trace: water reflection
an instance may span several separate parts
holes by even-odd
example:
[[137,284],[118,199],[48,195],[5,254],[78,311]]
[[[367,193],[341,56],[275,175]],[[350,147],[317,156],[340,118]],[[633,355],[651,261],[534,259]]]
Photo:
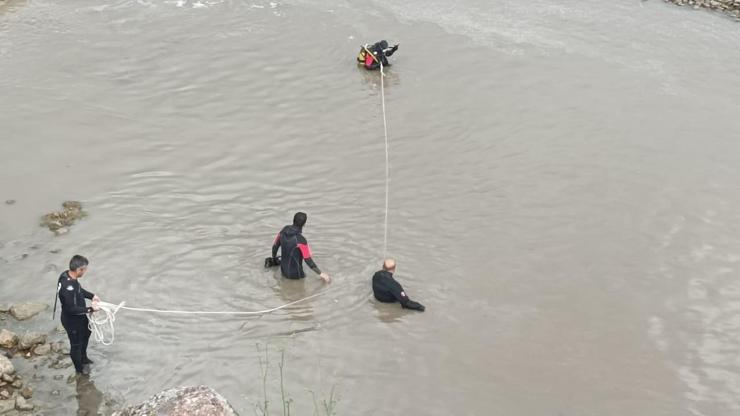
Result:
[[97,388],[93,382],[89,377],[77,377],[76,388],[76,395],[78,403],[78,408],[77,415],[82,416],[93,416],[98,414],[104,399],[102,393]]

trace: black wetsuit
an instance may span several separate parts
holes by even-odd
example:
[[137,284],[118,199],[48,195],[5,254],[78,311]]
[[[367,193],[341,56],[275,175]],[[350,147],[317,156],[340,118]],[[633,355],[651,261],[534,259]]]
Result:
[[367,48],[374,55],[376,59],[371,60],[371,62],[366,62],[365,65],[366,69],[376,69],[380,68],[380,64],[379,60],[381,61],[383,66],[390,66],[390,64],[386,58],[393,55],[398,48],[398,45],[389,48],[387,41],[383,40],[372,45]]
[[83,371],[83,365],[90,362],[87,356],[87,347],[91,332],[88,327],[88,319],[86,313],[92,310],[86,306],[85,299],[92,299],[95,295],[82,288],[77,280],[69,278],[68,271],[64,271],[60,276],[58,280],[58,295],[61,306],[61,322],[67,332],[70,343],[70,356],[77,372],[80,373]]
[[393,278],[393,274],[384,270],[382,270],[375,273],[372,279],[372,285],[374,296],[378,301],[386,303],[400,302],[403,308],[413,309],[420,311],[424,311],[425,307],[419,303],[411,300],[406,294],[401,285]]
[[272,257],[276,260],[278,248],[282,249],[280,263],[281,271],[284,277],[292,279],[299,279],[305,277],[302,264],[304,260],[309,267],[317,274],[321,274],[321,271],[313,261],[310,248],[307,241],[303,235],[301,227],[291,225],[287,225],[279,232],[274,241],[272,248]]

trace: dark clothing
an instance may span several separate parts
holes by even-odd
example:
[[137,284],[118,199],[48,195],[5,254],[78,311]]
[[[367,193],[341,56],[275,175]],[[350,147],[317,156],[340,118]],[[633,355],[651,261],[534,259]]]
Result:
[[85,299],[92,299],[95,295],[82,288],[77,280],[69,278],[68,271],[66,271],[60,275],[58,282],[58,295],[62,310],[61,315],[61,322],[67,332],[70,343],[70,356],[77,372],[80,373],[83,371],[83,364],[88,361],[87,352],[88,343],[91,332],[88,327],[88,319],[86,314],[92,310],[86,306]]
[[386,303],[400,302],[403,308],[413,309],[421,311],[424,311],[424,306],[412,300],[408,297],[400,284],[393,278],[393,274],[384,270],[382,270],[375,273],[372,279],[372,285],[374,296],[378,301]]
[[287,225],[279,232],[274,241],[272,248],[272,255],[273,259],[277,259],[277,252],[279,247],[281,251],[281,258],[279,262],[283,276],[292,279],[298,279],[306,277],[302,265],[304,260],[309,267],[317,274],[321,274],[321,271],[313,261],[310,248],[307,241],[303,235],[301,227],[291,225]]
[[387,41],[383,40],[372,45],[365,47],[371,54],[365,54],[362,62],[366,69],[374,70],[380,68],[381,61],[383,66],[389,66],[390,64],[386,58],[392,56],[398,48],[398,44],[389,48]]

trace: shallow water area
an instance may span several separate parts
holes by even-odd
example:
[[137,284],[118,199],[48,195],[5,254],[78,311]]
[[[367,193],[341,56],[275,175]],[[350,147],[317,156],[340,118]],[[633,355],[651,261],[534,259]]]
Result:
[[[82,285],[110,302],[148,308],[202,310],[258,310],[278,306],[321,292],[321,296],[262,317],[161,315],[122,311],[116,319],[116,341],[111,347],[92,345],[94,389],[133,404],[171,386],[206,384],[223,394],[241,414],[251,414],[263,395],[259,361],[267,344],[271,362],[268,386],[276,415],[281,410],[277,363],[285,350],[285,381],[295,414],[313,414],[312,392],[325,399],[334,385],[340,397],[337,414],[514,415],[733,415],[740,411],[740,329],[739,232],[740,126],[740,31],[733,20],[655,2],[532,1],[395,2],[130,0],[76,1],[24,0],[0,8],[0,202],[0,229],[0,302],[51,301],[55,280],[73,254],[85,254],[92,262]],[[383,38],[401,45],[385,78],[391,169],[388,253],[398,259],[398,280],[428,309],[422,314],[372,301],[369,283],[382,258],[385,166],[379,76],[356,67],[358,45]],[[309,213],[305,232],[318,265],[333,276],[328,288],[312,275],[304,281],[287,281],[261,267],[275,234],[298,209]],[[39,226],[39,218],[68,199],[81,201],[88,215],[59,237]],[[59,409],[71,415],[79,404],[59,399]]]

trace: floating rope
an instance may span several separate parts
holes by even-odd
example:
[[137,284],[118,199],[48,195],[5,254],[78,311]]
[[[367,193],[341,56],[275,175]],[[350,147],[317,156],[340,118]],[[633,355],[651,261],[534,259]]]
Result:
[[104,345],[111,345],[115,338],[115,330],[114,325],[116,313],[120,310],[126,310],[136,312],[141,312],[167,314],[202,315],[264,315],[322,295],[326,292],[320,292],[292,302],[272,308],[254,311],[205,311],[171,310],[130,307],[124,306],[126,302],[122,302],[118,305],[105,302],[98,302],[99,310],[88,314],[89,323],[88,326],[97,341]]

